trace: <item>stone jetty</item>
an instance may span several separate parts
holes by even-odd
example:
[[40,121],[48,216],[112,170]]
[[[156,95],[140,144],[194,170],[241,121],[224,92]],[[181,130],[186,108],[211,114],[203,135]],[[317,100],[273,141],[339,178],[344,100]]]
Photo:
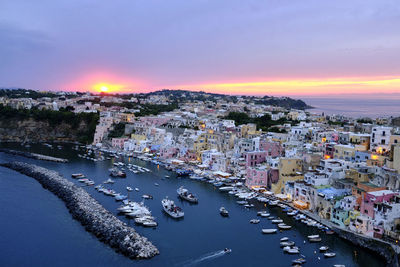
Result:
[[18,151],[9,149],[0,149],[0,152],[2,152],[15,155],[41,160],[50,161],[54,162],[65,163],[69,161],[66,159],[49,156],[35,153],[26,152],[22,151]]
[[93,198],[82,188],[69,181],[61,176],[56,172],[45,168],[30,164],[19,162],[13,162],[9,163],[4,163],[0,165],[9,168],[36,179],[42,186],[50,191],[66,203],[65,204],[74,218],[80,222],[87,230],[92,233],[101,241],[105,243],[117,251],[132,259],[144,259],[153,257],[159,253],[158,249],[146,238],[141,236],[131,227],[120,220],[107,210]]

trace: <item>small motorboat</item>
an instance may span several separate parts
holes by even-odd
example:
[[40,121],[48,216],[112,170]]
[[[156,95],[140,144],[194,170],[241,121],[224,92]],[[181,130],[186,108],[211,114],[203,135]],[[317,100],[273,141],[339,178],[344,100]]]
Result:
[[284,237],[279,240],[282,242],[284,242],[289,240],[289,238],[288,237]]
[[228,248],[225,248],[224,251],[224,253],[230,253],[232,250]]
[[335,257],[336,255],[336,254],[332,252],[327,252],[329,253],[324,253],[324,256],[327,258]]
[[103,182],[105,184],[111,184],[115,183],[115,181],[111,179],[109,179]]
[[142,198],[147,199],[153,199],[153,196],[146,194],[144,194],[143,196],[142,194]]
[[220,214],[224,217],[228,217],[229,216],[229,212],[223,207],[221,207],[219,211],[220,211]]
[[252,224],[257,224],[261,221],[258,219],[251,219],[250,222]]
[[244,205],[249,203],[246,201],[238,201],[236,202],[240,205]]
[[127,191],[131,191],[134,190],[130,187],[126,187]]
[[142,224],[143,226],[148,227],[155,227],[157,226],[157,222],[149,220],[148,221],[144,221]]
[[322,246],[319,248],[320,252],[324,252],[328,250],[330,248],[327,246]]
[[262,229],[262,233],[265,234],[272,234],[277,232],[277,229],[276,229],[270,228],[272,229]]
[[264,217],[268,217],[271,215],[268,213],[261,213],[261,215],[259,216],[266,218]]
[[285,242],[280,242],[280,246],[283,247],[289,246],[290,247],[295,245],[295,242],[291,241],[287,241]]
[[333,230],[329,229],[328,230],[327,229],[325,233],[328,235],[331,235],[335,233]]
[[319,238],[321,236],[317,235],[310,235],[306,237],[309,239]]
[[306,259],[302,258],[298,258],[300,259],[296,259],[292,261],[292,264],[297,264],[301,265],[305,263],[306,261]]
[[158,183],[154,183],[155,186],[159,186],[159,184]]
[[286,251],[288,254],[299,254],[300,252],[298,248],[291,248]]
[[278,228],[281,230],[287,230],[291,229],[291,226],[289,225],[283,224],[285,223],[280,223],[279,225],[278,223]]
[[321,242],[322,239],[319,237],[317,238],[311,238],[310,237],[309,242],[315,243],[316,242]]
[[272,220],[276,217],[273,216],[269,216],[268,219]]
[[188,191],[188,189],[187,189],[182,186],[177,190],[178,196],[178,197],[192,203],[198,203],[198,198],[193,194]]
[[138,193],[139,189],[140,188],[135,188],[135,192],[136,190]]
[[245,204],[244,207],[249,208],[255,207],[254,206],[254,204]]
[[273,219],[271,222],[275,224],[278,224],[283,223],[283,220],[281,219]]
[[81,173],[76,173],[71,175],[72,177],[73,178],[77,178],[75,179],[80,178],[84,178],[85,176]]

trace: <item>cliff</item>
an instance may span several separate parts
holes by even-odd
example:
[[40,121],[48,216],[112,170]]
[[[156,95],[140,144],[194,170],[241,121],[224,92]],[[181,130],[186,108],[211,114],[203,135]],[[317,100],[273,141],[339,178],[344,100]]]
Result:
[[71,112],[52,111],[44,110],[28,110],[14,109],[7,107],[0,106],[0,141],[32,142],[49,141],[54,141],[73,142],[78,141],[82,143],[90,143],[93,139],[95,129],[98,119],[98,114],[75,114]]

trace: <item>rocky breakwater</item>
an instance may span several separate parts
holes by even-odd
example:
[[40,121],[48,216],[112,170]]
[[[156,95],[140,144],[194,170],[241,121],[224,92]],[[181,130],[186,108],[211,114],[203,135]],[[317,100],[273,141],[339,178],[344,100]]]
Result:
[[36,179],[42,186],[52,192],[66,203],[65,204],[74,218],[80,222],[88,231],[92,233],[101,241],[105,243],[121,253],[132,259],[144,259],[153,257],[159,253],[158,249],[146,238],[141,236],[132,228],[128,226],[117,218],[94,199],[83,189],[59,175],[57,172],[41,167],[35,165],[19,162],[12,162],[10,163],[4,163],[0,165],[9,168]]
[[0,152],[2,152],[15,155],[41,160],[50,161],[54,162],[65,163],[69,161],[66,159],[49,156],[35,153],[26,152],[22,151],[18,151],[9,149],[0,149]]

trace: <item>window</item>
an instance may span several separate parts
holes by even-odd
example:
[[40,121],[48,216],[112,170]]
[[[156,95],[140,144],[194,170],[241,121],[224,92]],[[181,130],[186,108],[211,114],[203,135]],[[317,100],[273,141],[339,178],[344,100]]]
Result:
[[367,215],[368,214],[368,210],[365,209],[364,211]]

